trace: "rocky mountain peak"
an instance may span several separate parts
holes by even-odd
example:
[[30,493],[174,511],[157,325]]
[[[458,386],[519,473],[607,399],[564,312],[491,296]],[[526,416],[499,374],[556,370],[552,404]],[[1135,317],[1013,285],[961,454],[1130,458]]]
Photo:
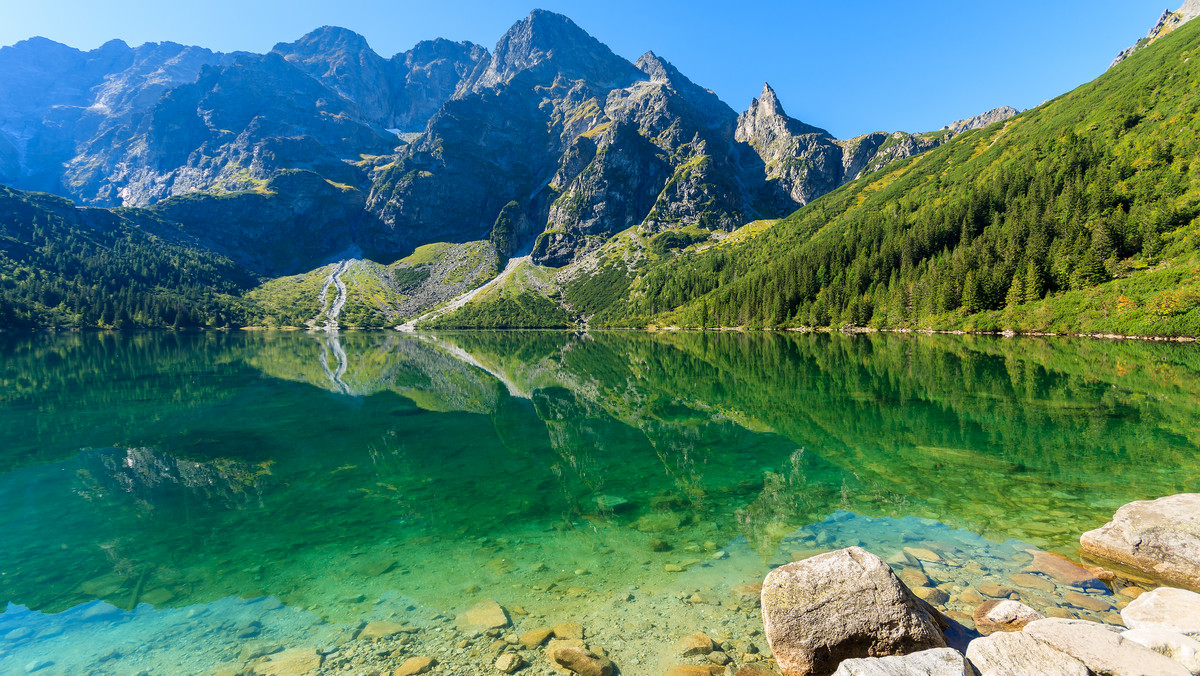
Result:
[[649,77],[651,82],[664,84],[681,96],[685,102],[703,118],[706,125],[712,126],[729,123],[737,114],[723,102],[715,93],[696,84],[685,76],[674,66],[651,51],[647,51],[634,64],[637,69]]
[[598,85],[611,86],[631,82],[641,74],[632,65],[620,57],[565,16],[544,10],[534,10],[529,16],[515,24],[500,40],[494,49],[490,63],[476,79],[470,88],[475,91],[494,87],[507,82],[520,73],[531,72],[551,81],[558,75],[574,80],[584,80]]
[[953,122],[944,128],[957,133],[983,128],[1017,115],[1019,111],[1010,106],[1002,106],[969,118]]
[[759,97],[752,100],[750,106],[737,120],[736,140],[753,144],[762,142],[768,144],[787,137],[812,133],[828,135],[825,130],[809,125],[787,116],[774,90],[768,83],[764,83],[763,90]]
[[371,50],[364,36],[351,30],[340,27],[327,25],[313,30],[293,43],[280,43],[275,46],[272,51],[288,54],[294,53],[305,54],[321,53],[327,55],[331,53],[343,53],[347,52],[356,53]]
[[488,56],[487,49],[467,41],[456,42],[443,38],[419,41],[411,50],[403,54],[406,63],[410,66],[414,64],[425,64],[444,59],[465,59],[473,62],[483,60]]
[[1135,52],[1169,33],[1200,15],[1200,0],[1185,0],[1184,4],[1174,12],[1169,9],[1165,10],[1156,23],[1150,30],[1145,38],[1141,39],[1134,45],[1120,52],[1109,67],[1111,68],[1126,59]]
[[670,81],[673,75],[678,74],[678,71],[669,63],[661,59],[652,51],[648,51],[635,62],[635,67],[648,75],[652,81]]
[[764,83],[762,92],[758,98],[753,100],[751,104],[751,109],[758,108],[758,115],[774,115],[786,117],[786,114],[775,92],[769,83]]

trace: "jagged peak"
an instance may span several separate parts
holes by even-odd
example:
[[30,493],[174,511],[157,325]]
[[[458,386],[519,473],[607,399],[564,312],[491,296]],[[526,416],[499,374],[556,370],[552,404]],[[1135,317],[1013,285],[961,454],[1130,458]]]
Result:
[[787,116],[774,90],[769,83],[764,82],[763,89],[759,97],[752,102],[751,108],[758,108],[759,114],[770,115]]
[[650,76],[652,81],[668,81],[672,79],[672,71],[678,72],[672,65],[659,57],[652,51],[648,51],[634,62],[635,67]]
[[829,135],[827,131],[792,118],[786,114],[774,90],[769,83],[764,83],[762,92],[758,98],[753,99],[747,110],[739,116],[735,136],[740,141],[749,141],[783,133],[793,135],[812,134]]

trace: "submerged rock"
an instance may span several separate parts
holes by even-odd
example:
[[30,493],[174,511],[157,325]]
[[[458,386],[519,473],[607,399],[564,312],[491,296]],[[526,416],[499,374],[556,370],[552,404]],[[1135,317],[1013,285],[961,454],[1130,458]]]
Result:
[[456,617],[455,622],[459,629],[466,632],[475,631],[486,631],[490,629],[498,629],[508,626],[510,622],[505,610],[495,600],[489,600],[477,604]]
[[554,629],[547,627],[543,627],[529,630],[520,635],[519,641],[522,646],[528,649],[536,648],[541,646],[555,634]]
[[1014,675],[1036,674],[1040,676],[1089,676],[1089,670],[1082,662],[1022,632],[1002,632],[971,641],[966,652],[967,658],[981,674]]
[[430,657],[412,657],[407,660],[398,668],[393,672],[392,676],[414,676],[430,672],[437,663],[437,659]]
[[557,641],[551,643],[546,652],[549,659],[554,664],[581,676],[611,676],[614,672],[614,665],[608,658],[598,655],[585,647],[570,645],[556,645]]
[[[668,669],[665,676],[717,676],[725,673],[726,669],[723,667],[715,665],[676,665]],[[773,673],[768,670],[766,673]]]
[[1200,589],[1200,492],[1168,496],[1150,501],[1136,501],[1122,506],[1107,525],[1083,534],[1080,539],[1082,550],[1087,555],[1118,562],[1143,571],[1167,581]]
[[1088,595],[1075,591],[1068,591],[1063,596],[1063,600],[1070,604],[1080,608],[1097,612],[1102,612],[1112,609],[1112,604],[1108,598],[1104,597]]
[[1014,632],[1018,631],[1031,622],[1044,618],[1044,616],[1028,606],[1019,602],[1008,600],[999,601],[994,600],[985,602],[976,609],[972,618],[978,631],[985,636],[995,632]]
[[746,606],[758,607],[761,602],[762,582],[754,582],[735,586],[731,589],[731,593],[735,601]]
[[395,622],[379,621],[368,623],[361,631],[358,635],[359,640],[377,640],[392,636],[405,630],[404,625]]
[[563,639],[584,639],[584,628],[578,622],[564,622],[557,625],[553,628],[553,633],[556,638]]
[[510,674],[515,672],[525,666],[525,662],[523,658],[515,653],[505,653],[496,660],[495,667],[502,673]]
[[1041,573],[1059,584],[1086,589],[1108,590],[1096,574],[1062,556],[1050,552],[1039,550],[1030,550],[1034,560],[1027,566],[1027,571]]
[[701,632],[697,632],[682,639],[679,643],[679,651],[682,656],[705,655],[712,653],[714,649],[713,641],[708,636]]
[[923,676],[973,676],[973,672],[963,655],[950,648],[939,648],[913,653],[908,655],[877,658],[856,658],[843,661],[833,676],[910,676],[916,674]]
[[1132,629],[1163,629],[1200,639],[1200,594],[1175,588],[1160,588],[1142,594],[1121,611],[1121,616],[1126,626]]
[[785,673],[801,676],[831,673],[844,659],[900,655],[946,646],[946,642],[929,607],[910,592],[882,559],[858,547],[851,547],[780,567],[768,574],[763,585],[762,602],[765,631],[772,651]]
[[253,665],[252,672],[255,676],[300,676],[316,670],[320,667],[322,659],[319,653],[315,649],[309,648],[292,648],[269,656],[266,661]]
[[1156,676],[1192,676],[1190,672],[1180,664],[1135,642],[1122,638],[1120,634],[1099,623],[1052,618],[1031,622],[1023,631],[1039,641],[1078,660],[1094,673],[1116,676],[1142,676],[1152,674]]
[[1011,588],[993,583],[984,583],[978,586],[978,590],[984,595],[995,598],[1008,598],[1014,594],[1015,590]]

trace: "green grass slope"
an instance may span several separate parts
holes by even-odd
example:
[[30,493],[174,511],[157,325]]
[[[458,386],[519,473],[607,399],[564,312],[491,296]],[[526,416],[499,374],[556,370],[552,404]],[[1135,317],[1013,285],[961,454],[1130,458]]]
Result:
[[1197,252],[1200,200],[1200,22],[1192,22],[1136,54],[1091,83],[1003,123],[963,135],[930,152],[890,166],[823,197],[758,236],[734,246],[713,247],[641,266],[628,280],[629,291],[595,311],[609,325],[673,324],[691,326],[857,326],[1177,335],[1200,335],[1200,256]]
[[421,323],[421,328],[447,329],[559,329],[573,326],[572,318],[559,301],[559,291],[549,269],[523,261],[512,273],[500,283],[486,289],[458,310]]

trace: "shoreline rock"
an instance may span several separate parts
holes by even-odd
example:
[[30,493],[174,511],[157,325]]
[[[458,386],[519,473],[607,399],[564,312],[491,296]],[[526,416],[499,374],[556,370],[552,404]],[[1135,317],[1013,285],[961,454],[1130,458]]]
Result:
[[938,618],[903,583],[882,559],[859,547],[850,547],[779,567],[769,573],[764,581],[761,600],[765,631],[771,649],[784,673],[793,676],[833,673],[845,659],[903,655],[946,646],[946,640],[938,626]]
[[1200,594],[1182,589],[1163,587],[1140,595],[1121,611],[1122,620],[1131,629],[1162,629],[1185,635],[1195,639],[1200,639]]
[[1099,528],[1082,534],[1080,540],[1082,551],[1092,558],[1114,561],[1131,567],[1173,584],[1200,590],[1200,493],[1184,493],[1152,500],[1131,502],[1119,508],[1110,522]]
[[974,676],[974,671],[962,654],[952,648],[937,648],[898,656],[847,659],[841,663],[832,676],[910,676],[916,674],[923,676]]

